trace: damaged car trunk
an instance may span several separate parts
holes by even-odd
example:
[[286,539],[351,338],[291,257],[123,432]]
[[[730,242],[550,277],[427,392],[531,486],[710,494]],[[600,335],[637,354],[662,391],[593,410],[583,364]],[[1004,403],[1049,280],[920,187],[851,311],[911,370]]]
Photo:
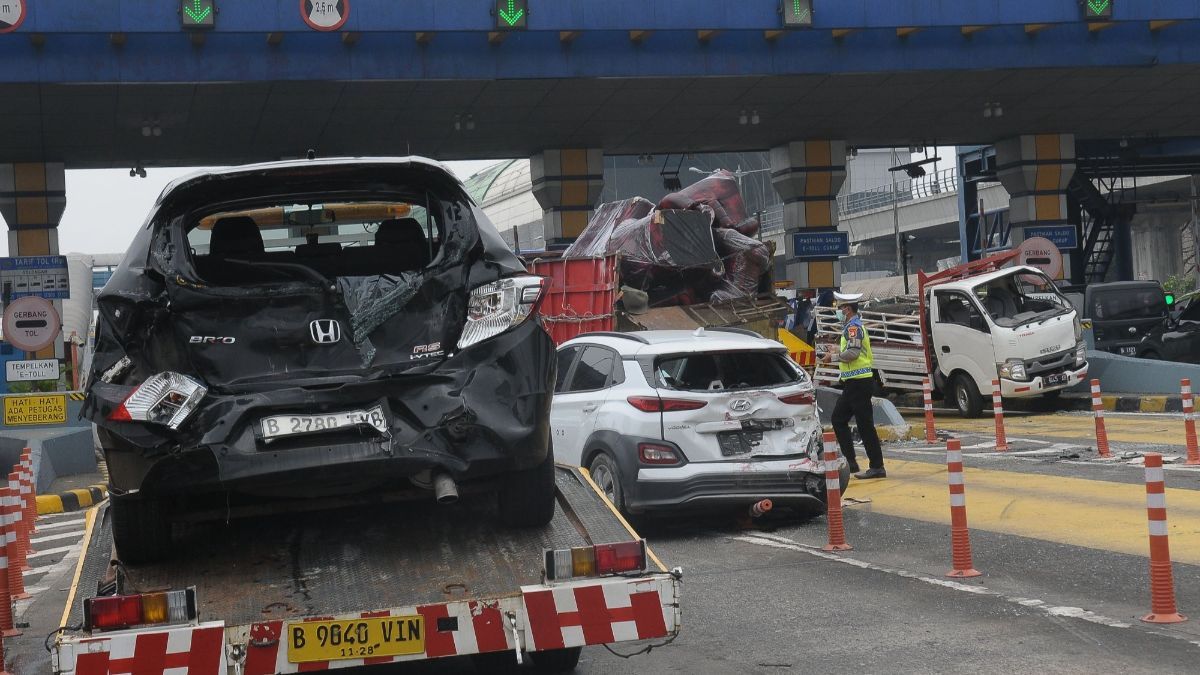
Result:
[[545,524],[553,513],[552,455],[549,451],[548,416],[554,377],[554,345],[534,317],[544,280],[528,274],[452,175],[433,161],[407,160],[331,160],[254,165],[187,178],[167,187],[109,284],[100,292],[97,347],[84,414],[96,422],[112,479],[114,532],[122,560],[151,559],[169,550],[171,518],[206,502],[234,499],[305,499],[375,490],[425,490],[445,503],[457,499],[460,486],[497,486],[501,518],[511,525]]

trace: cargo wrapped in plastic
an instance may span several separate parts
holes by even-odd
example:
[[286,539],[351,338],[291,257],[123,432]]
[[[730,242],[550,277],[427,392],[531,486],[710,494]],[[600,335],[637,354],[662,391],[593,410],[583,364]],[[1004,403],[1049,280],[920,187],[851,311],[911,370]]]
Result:
[[621,259],[621,276],[625,285],[645,291],[649,294],[651,304],[681,304],[706,301],[710,289],[721,281],[724,267],[714,244],[711,211],[703,210],[686,211],[660,210],[639,220],[622,223],[614,233],[613,239]]
[[733,229],[715,229],[714,234],[716,248],[724,263],[724,279],[740,292],[739,298],[754,295],[759,291],[759,282],[772,264],[770,248],[762,242],[744,235]]
[[654,207],[652,203],[639,197],[606,203],[598,207],[585,229],[563,254],[565,258],[601,257],[615,252],[617,247],[613,245],[614,232],[623,222],[641,219],[650,214]]
[[759,221],[748,214],[734,174],[726,170],[720,170],[698,182],[679,191],[666,195],[658,204],[659,209],[693,209],[700,205],[710,208],[714,213],[714,226],[718,228],[734,229],[747,236],[753,237],[757,235],[759,228]]

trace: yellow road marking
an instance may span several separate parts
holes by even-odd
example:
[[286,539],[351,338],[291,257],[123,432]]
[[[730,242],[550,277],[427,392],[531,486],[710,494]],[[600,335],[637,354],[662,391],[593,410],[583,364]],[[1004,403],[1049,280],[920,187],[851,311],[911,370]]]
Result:
[[[1146,414],[1106,416],[1105,427],[1109,441],[1136,443],[1152,443],[1158,445],[1185,445],[1184,421],[1180,418]],[[1014,416],[1005,418],[1005,432],[1010,438],[1015,436],[1094,439],[1095,431],[1094,419],[1089,415],[1048,415]],[[993,417],[966,419],[951,415],[946,415],[936,418],[936,428],[951,431],[988,434],[994,434],[995,426]],[[923,417],[909,415],[908,420],[910,424],[924,426]]]
[[[1053,542],[1136,555],[1148,556],[1148,542],[1145,489],[1143,485],[973,468],[965,468],[967,517],[971,529],[1018,535]],[[943,464],[893,460],[887,462],[888,479],[877,481],[852,481],[846,493],[850,498],[871,498],[871,504],[851,507],[927,522],[949,524],[950,516],[946,468]],[[1167,488],[1167,505],[1171,553],[1174,561],[1200,565],[1200,491]]]
[[90,544],[91,537],[95,522],[97,508],[93,507],[88,509],[85,513],[85,526],[78,560],[59,626],[66,626],[69,619],[72,607],[79,589],[79,584]]

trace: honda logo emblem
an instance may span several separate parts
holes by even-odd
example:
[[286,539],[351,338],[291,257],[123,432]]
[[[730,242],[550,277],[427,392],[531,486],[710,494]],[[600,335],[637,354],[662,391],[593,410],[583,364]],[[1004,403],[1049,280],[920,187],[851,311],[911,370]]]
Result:
[[340,323],[336,320],[323,319],[321,320],[315,320],[310,323],[310,334],[313,341],[319,344],[329,344],[338,343],[341,339],[341,328]]

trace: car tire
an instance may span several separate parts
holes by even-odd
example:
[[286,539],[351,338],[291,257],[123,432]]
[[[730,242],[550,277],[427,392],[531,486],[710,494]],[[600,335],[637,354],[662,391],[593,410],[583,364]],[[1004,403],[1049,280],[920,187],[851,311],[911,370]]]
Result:
[[576,670],[583,647],[568,648],[534,652],[530,654],[534,666],[537,672],[546,673],[564,673]]
[[136,564],[166,560],[172,553],[171,524],[161,500],[149,498],[112,497],[110,507],[113,537],[118,558],[125,564]]
[[963,372],[954,377],[951,393],[955,404],[961,416],[967,418],[977,418],[981,415],[983,404],[982,397],[972,378]]
[[593,480],[609,500],[622,514],[626,513],[621,473],[617,464],[612,457],[604,453],[599,453],[591,462],[588,468]]
[[501,522],[510,527],[527,528],[542,527],[548,524],[553,517],[556,504],[555,472],[553,450],[549,448],[545,458],[539,465],[526,469],[513,472],[503,477],[503,484],[498,493],[498,505]]

